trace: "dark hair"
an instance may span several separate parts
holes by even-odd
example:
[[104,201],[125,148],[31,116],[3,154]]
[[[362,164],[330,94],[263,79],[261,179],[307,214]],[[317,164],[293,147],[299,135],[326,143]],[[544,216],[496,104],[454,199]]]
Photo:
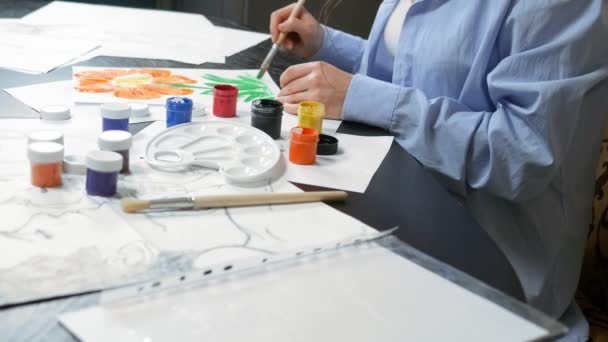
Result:
[[320,21],[326,24],[328,23],[329,19],[329,18],[335,9],[341,4],[343,0],[326,0],[323,5],[321,9],[320,16]]

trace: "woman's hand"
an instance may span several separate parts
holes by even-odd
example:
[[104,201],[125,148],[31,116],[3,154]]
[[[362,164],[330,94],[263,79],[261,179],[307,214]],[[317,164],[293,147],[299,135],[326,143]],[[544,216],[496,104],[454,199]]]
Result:
[[270,24],[270,31],[272,35],[272,41],[276,42],[281,32],[289,33],[281,45],[281,47],[304,58],[309,58],[318,52],[323,44],[324,36],[324,31],[319,22],[303,7],[295,18],[289,19],[290,15],[296,4],[291,4],[272,13]]
[[306,101],[314,101],[324,103],[326,110],[326,118],[333,119],[341,119],[343,106],[353,75],[343,71],[329,64],[322,62],[311,62],[290,67],[283,73],[280,79],[280,84],[282,88],[278,95],[277,100],[284,104],[285,111],[292,114],[297,114],[298,103]]

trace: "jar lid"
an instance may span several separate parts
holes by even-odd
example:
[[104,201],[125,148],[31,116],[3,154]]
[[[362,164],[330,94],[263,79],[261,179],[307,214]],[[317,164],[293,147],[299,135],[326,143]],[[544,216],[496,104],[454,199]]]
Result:
[[82,175],[86,174],[86,159],[84,156],[76,155],[65,155],[63,162],[63,172],[69,174]]
[[131,114],[131,109],[129,105],[124,103],[106,103],[101,105],[101,114],[103,118],[120,120],[129,118]]
[[166,100],[166,109],[168,110],[179,111],[188,111],[192,110],[193,106],[193,101],[190,99],[186,97],[171,97]]
[[219,84],[214,87],[214,91],[213,92],[214,96],[225,97],[234,98],[238,96],[238,92],[239,92],[238,88],[234,86],[226,84]]
[[125,131],[119,130],[110,130],[108,131],[102,132],[98,138],[98,145],[101,150],[114,151],[124,151],[130,149],[132,145],[132,137],[131,133]]
[[149,106],[148,104],[136,103],[132,103],[134,104],[130,104],[131,116],[134,117],[145,117],[150,116]]
[[337,153],[338,149],[338,139],[332,136],[321,134],[319,137],[319,141],[317,144],[317,150],[316,155],[333,155]]
[[252,110],[255,114],[273,116],[279,116],[283,115],[284,107],[282,103],[274,100],[266,99],[257,99],[252,102]]
[[119,172],[122,168],[123,159],[121,155],[115,152],[107,151],[90,151],[86,158],[86,164],[87,168],[99,172]]
[[33,132],[28,135],[28,145],[36,142],[52,142],[57,143],[63,145],[64,141],[64,137],[63,133],[56,131],[46,130],[48,131],[37,131]]
[[204,104],[197,102],[196,101],[193,105],[192,116],[196,116],[199,117],[208,115],[207,109],[206,108]]
[[69,120],[71,117],[71,113],[69,108],[65,106],[54,105],[46,106],[40,109],[40,113],[41,119],[46,120],[56,121]]
[[64,149],[63,145],[57,143],[51,142],[36,142],[28,145],[28,158],[31,162],[36,163],[51,163],[62,162],[64,154]]

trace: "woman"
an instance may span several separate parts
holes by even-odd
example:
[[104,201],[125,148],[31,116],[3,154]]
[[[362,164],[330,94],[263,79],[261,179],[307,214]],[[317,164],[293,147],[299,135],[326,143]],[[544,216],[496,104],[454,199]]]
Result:
[[562,316],[571,303],[577,283],[591,207],[593,179],[602,126],[608,113],[608,12],[605,0],[387,0],[381,4],[368,41],[321,25],[305,10],[296,19],[287,20],[293,5],[272,13],[270,29],[275,40],[280,32],[292,32],[283,47],[301,56],[319,61],[289,67],[281,77],[281,91],[278,98],[289,113],[295,113],[297,104],[305,99],[326,103],[328,117],[360,122],[389,130],[406,150],[437,175],[444,185],[457,195],[508,256],[520,278],[529,303],[555,317]]

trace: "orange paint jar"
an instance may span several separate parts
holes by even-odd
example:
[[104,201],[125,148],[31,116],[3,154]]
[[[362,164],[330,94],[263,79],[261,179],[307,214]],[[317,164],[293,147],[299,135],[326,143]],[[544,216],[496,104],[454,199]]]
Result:
[[317,130],[310,128],[300,127],[296,127],[291,130],[290,139],[289,159],[292,163],[302,165],[311,165],[315,163],[316,159],[317,144],[319,140],[319,134]]
[[62,186],[62,181],[61,177],[62,171],[62,165],[64,153],[64,149],[61,144],[49,142],[40,142],[38,143],[33,143],[28,146],[28,158],[31,164],[31,184],[37,187],[48,188]]

